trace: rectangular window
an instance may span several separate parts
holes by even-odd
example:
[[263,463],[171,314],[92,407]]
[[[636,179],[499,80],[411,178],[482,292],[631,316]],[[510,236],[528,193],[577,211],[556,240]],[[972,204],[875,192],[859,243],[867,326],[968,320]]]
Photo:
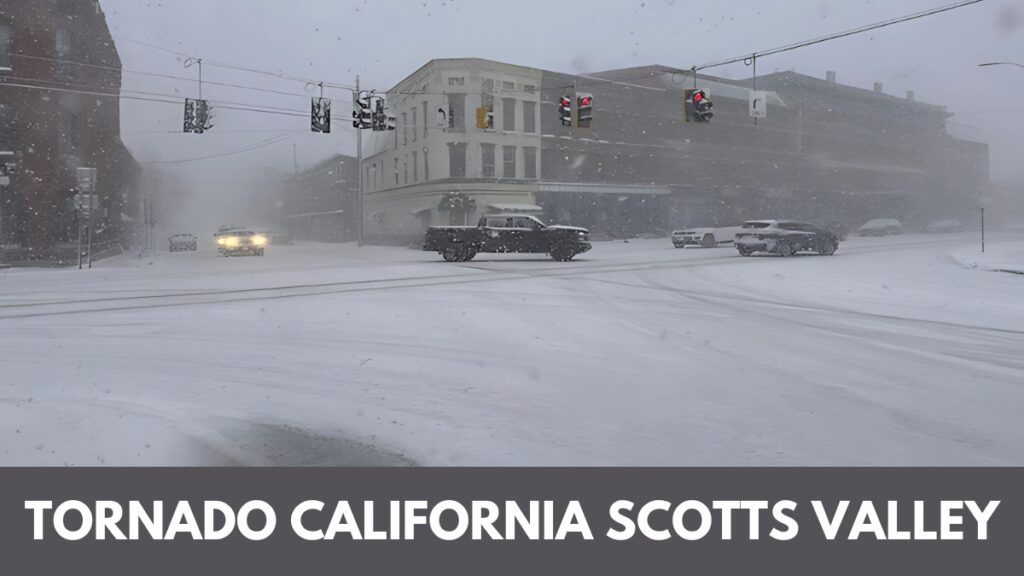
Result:
[[531,94],[536,92],[536,86],[527,84],[523,86],[523,91],[527,93],[531,93]]
[[5,24],[0,24],[0,69],[7,68],[7,69],[11,68],[10,49],[12,41],[12,35],[11,28]]
[[536,133],[536,102],[532,101],[524,101],[522,102],[523,108],[523,132],[528,133]]
[[509,98],[503,98],[502,101],[503,124],[502,129],[507,132],[514,132],[516,129],[515,121],[516,113],[516,100]]
[[429,182],[430,178],[429,149],[424,147],[423,153],[424,155],[424,180]]
[[502,81],[502,87],[503,91],[514,91],[515,89],[515,83],[510,81]]
[[403,112],[401,116],[402,126],[402,131],[403,145],[408,145],[408,115]]
[[451,87],[460,87],[465,85],[465,77],[450,77],[448,80],[448,85]]
[[448,94],[448,127],[451,132],[460,133],[465,132],[465,94],[458,93]]
[[482,168],[482,177],[487,178],[495,178],[495,149],[497,147],[493,144],[481,144]]
[[449,178],[465,178],[466,174],[466,143],[449,143]]
[[423,118],[423,137],[427,139],[428,117],[429,119],[428,112],[428,102],[422,102]]
[[404,184],[409,184],[409,173],[408,158],[407,155],[403,163]]
[[415,150],[412,153],[413,178],[413,182],[418,182],[419,178],[418,163],[418,154]]
[[481,84],[482,92],[494,92],[494,79],[483,79]]
[[14,121],[14,111],[12,106],[0,102],[0,151],[10,151],[13,147],[12,136]]
[[503,177],[507,179],[512,179],[516,178],[516,146],[503,146],[503,165],[504,169],[503,173]]
[[394,182],[395,186],[399,186],[399,160],[396,156],[394,159]]
[[417,141],[418,125],[417,112],[419,111],[414,106],[411,110],[412,118],[412,141],[415,142]]
[[524,178],[529,179],[537,179],[537,147],[523,147],[524,155]]

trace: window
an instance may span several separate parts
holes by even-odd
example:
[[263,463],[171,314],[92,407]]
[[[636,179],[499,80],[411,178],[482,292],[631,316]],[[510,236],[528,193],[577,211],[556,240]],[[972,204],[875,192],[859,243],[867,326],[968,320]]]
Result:
[[514,217],[505,217],[488,217],[485,222],[485,227],[492,228],[511,228],[514,224]]
[[10,50],[11,42],[11,29],[8,25],[0,24],[0,68],[11,68]]
[[531,93],[531,94],[536,92],[536,86],[527,84],[523,86],[523,91],[527,93]]
[[423,150],[424,158],[424,180],[428,181],[430,180],[429,150],[425,146]]
[[371,170],[370,172],[370,166],[365,166],[364,171],[363,186],[368,187],[372,186],[372,182],[370,179]]
[[494,92],[494,79],[483,79],[481,84],[482,92]]
[[413,179],[413,181],[416,182],[419,180],[418,171],[418,152],[414,151],[412,153]]
[[450,77],[448,80],[448,85],[451,87],[460,87],[465,85],[465,77]]
[[524,171],[525,169],[524,177],[527,179],[538,179],[537,170],[537,147],[524,147]]
[[0,103],[0,151],[9,151],[13,147],[11,139],[12,128],[14,123],[14,111],[12,106]]
[[408,139],[408,114],[403,112],[401,116],[402,125],[402,129],[403,145],[408,145],[409,140]]
[[503,91],[514,91],[515,89],[515,84],[514,82],[506,81],[502,81],[502,87]]
[[404,180],[404,184],[408,184],[409,182],[408,157],[407,155],[403,163]]
[[456,93],[454,94],[448,94],[448,99],[449,103],[448,110],[448,127],[450,131],[460,133],[465,131],[465,94]]
[[511,132],[516,130],[515,121],[515,116],[516,100],[509,98],[503,98],[503,124],[502,129],[507,132]]
[[423,118],[423,137],[427,139],[428,117],[428,102],[422,102]]
[[537,227],[537,222],[532,218],[525,216],[517,216],[514,218],[513,225],[514,227],[520,229],[533,229]]
[[503,146],[503,160],[504,169],[503,174],[504,178],[509,179],[516,178],[516,146]]
[[523,132],[528,133],[536,133],[536,102],[532,101],[523,101]]
[[77,143],[76,133],[75,129],[76,119],[74,114],[65,110],[60,114],[58,126],[58,153],[62,156],[70,156],[74,154]]
[[399,160],[396,156],[394,159],[394,182],[395,186],[399,186]]
[[493,144],[481,144],[482,160],[482,177],[487,178],[495,178],[495,150],[496,146]]
[[71,54],[71,38],[68,29],[57,29],[56,36],[56,54],[58,58],[65,58]]
[[417,131],[418,125],[417,112],[418,112],[417,108],[413,107],[411,111],[412,117],[412,141],[415,142],[417,141]]
[[466,174],[466,143],[449,143],[449,178],[465,178]]

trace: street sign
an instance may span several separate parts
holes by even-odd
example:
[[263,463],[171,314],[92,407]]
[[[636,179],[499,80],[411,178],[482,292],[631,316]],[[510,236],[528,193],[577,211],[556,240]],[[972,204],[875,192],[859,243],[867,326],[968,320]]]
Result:
[[749,101],[749,115],[754,118],[765,118],[767,111],[767,91],[751,91]]
[[91,193],[95,191],[97,170],[94,168],[89,168],[81,167],[77,169],[76,173],[78,188],[81,192]]

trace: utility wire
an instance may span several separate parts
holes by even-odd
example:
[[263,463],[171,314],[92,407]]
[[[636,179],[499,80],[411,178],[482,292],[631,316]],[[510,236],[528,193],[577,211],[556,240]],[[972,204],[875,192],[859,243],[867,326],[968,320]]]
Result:
[[269,139],[235,150],[204,156],[186,159],[170,160],[141,161],[142,164],[158,164],[165,165],[190,163],[226,157],[245,153],[268,147],[285,141],[295,137],[304,132],[300,130],[298,131],[292,131],[286,134],[273,137]]
[[977,4],[985,0],[967,0],[876,23],[863,26],[849,30],[790,44],[767,50],[748,53],[742,56],[712,62],[695,67],[691,70],[701,70],[749,60],[752,56],[761,57],[780,53],[866,32],[901,23]]

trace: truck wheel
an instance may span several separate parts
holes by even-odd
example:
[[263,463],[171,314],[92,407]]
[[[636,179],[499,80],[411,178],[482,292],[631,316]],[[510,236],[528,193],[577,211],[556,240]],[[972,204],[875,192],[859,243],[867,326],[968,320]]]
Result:
[[568,249],[564,248],[560,248],[553,250],[550,254],[551,258],[557,261],[564,262],[570,261],[575,257],[575,253]]
[[776,253],[783,257],[788,257],[794,255],[796,251],[793,245],[788,242],[784,241],[780,241],[777,245],[776,249]]
[[705,248],[715,247],[717,244],[715,236],[711,233],[707,233],[702,237],[701,242],[701,246]]
[[753,251],[743,246],[737,246],[737,249],[740,255],[740,256],[747,257],[751,256],[753,253]]
[[448,262],[459,262],[462,255],[462,249],[455,247],[451,247],[445,249],[442,253],[444,260]]
[[478,252],[475,248],[466,248],[463,253],[462,260],[460,261],[466,262],[470,261],[474,259]]

